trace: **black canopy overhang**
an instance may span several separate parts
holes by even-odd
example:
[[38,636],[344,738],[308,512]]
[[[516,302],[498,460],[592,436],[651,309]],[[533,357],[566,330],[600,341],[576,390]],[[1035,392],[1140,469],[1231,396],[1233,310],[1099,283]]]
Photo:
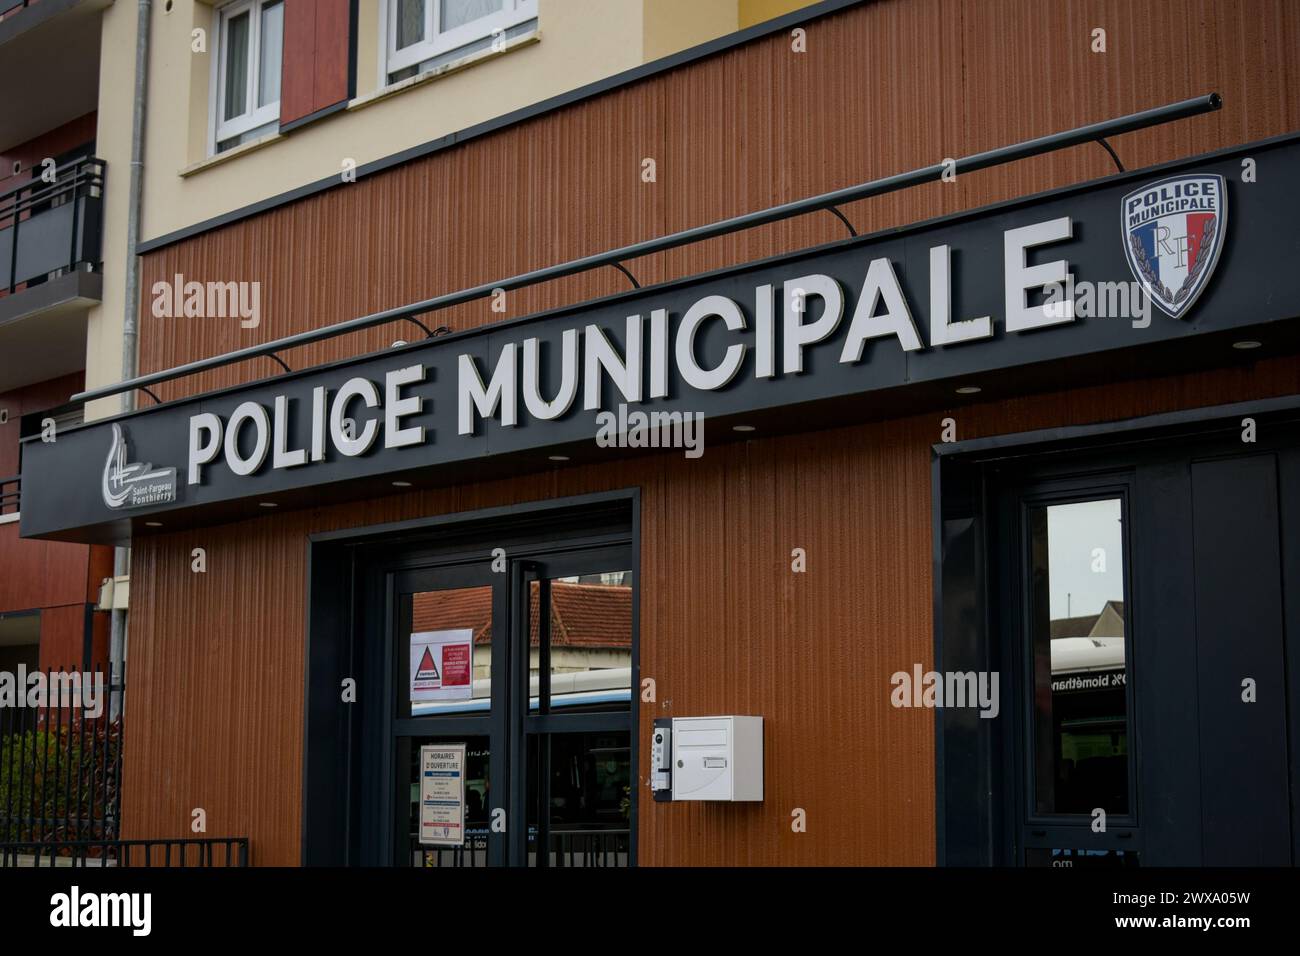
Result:
[[[554,394],[558,348],[564,331],[595,324],[623,354],[626,316],[666,309],[674,329],[690,305],[705,295],[722,295],[740,304],[749,328],[730,333],[716,320],[699,333],[701,364],[712,364],[734,341],[748,344],[744,370],[723,389],[701,393],[672,376],[669,395],[641,407],[705,413],[709,445],[733,438],[729,425],[741,421],[761,427],[764,434],[894,416],[953,406],[955,380],[981,385],[986,397],[1231,362],[1230,340],[1262,336],[1271,352],[1295,350],[1299,303],[1292,263],[1299,252],[1297,199],[1282,186],[1300,151],[1293,135],[946,218],[713,273],[180,401],[64,432],[51,445],[29,440],[24,461],[23,535],[97,541],[120,541],[147,518],[166,529],[256,515],[263,500],[283,505],[360,498],[392,491],[395,479],[430,485],[482,479],[546,467],[549,455],[564,454],[575,460],[607,460],[619,452],[595,446],[595,412],[582,409],[581,395],[568,415],[552,423],[527,420],[510,429],[493,419],[471,436],[456,435],[457,358],[470,354],[487,375],[504,347],[534,336],[542,341],[544,392]],[[1064,257],[1080,281],[1132,280],[1120,243],[1119,199],[1138,184],[1190,169],[1224,175],[1229,181],[1228,235],[1217,271],[1191,316],[1178,321],[1157,313],[1145,331],[1117,319],[1092,319],[1010,336],[1002,328],[1001,238],[1007,229],[1067,215],[1075,225],[1072,239],[1034,251],[1034,262]],[[425,425],[429,440],[418,446],[384,450],[381,441],[365,455],[314,462],[297,469],[265,468],[241,479],[216,462],[200,485],[185,484],[189,419],[206,412],[225,419],[245,400],[273,410],[276,398],[306,410],[314,387],[335,388],[357,375],[382,385],[387,371],[416,364],[426,369],[426,381],[406,391],[432,402],[402,425]],[[992,339],[906,353],[892,340],[867,345],[860,363],[837,362],[868,261],[884,257],[897,265],[898,281],[927,344],[929,250],[940,243],[952,249],[953,320],[992,314],[996,333]],[[843,286],[845,316],[833,336],[805,351],[804,373],[754,376],[754,291],[809,274],[829,275]],[[128,437],[131,461],[179,468],[177,501],[115,513],[95,499],[113,420]],[[294,448],[308,445],[310,427],[301,421],[288,427]],[[1256,183],[1238,182],[1244,157],[1256,161]],[[602,403],[612,409],[620,397],[605,378]]]

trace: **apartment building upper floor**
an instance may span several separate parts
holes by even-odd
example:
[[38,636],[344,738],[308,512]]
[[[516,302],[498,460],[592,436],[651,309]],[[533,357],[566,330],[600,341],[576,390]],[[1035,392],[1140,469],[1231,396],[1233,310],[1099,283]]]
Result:
[[102,14],[109,0],[0,0],[0,111],[0,352],[7,358],[0,366],[0,392],[73,373],[84,368],[86,327],[90,309],[102,299],[103,209],[107,164],[96,152]]
[[142,248],[147,249],[214,220],[330,178],[365,176],[368,167],[447,136],[461,135],[540,102],[808,4],[812,0],[309,0],[164,0],[153,11]]
[[0,0],[0,662],[47,666],[73,664],[107,640],[107,617],[95,610],[101,580],[113,572],[110,550],[20,539],[18,519],[24,504],[20,476],[23,435],[50,434],[82,420],[82,410],[69,401],[84,385],[89,330],[104,307],[109,169],[126,174],[125,156],[115,156],[111,165],[100,151],[100,74],[105,16],[111,0]]

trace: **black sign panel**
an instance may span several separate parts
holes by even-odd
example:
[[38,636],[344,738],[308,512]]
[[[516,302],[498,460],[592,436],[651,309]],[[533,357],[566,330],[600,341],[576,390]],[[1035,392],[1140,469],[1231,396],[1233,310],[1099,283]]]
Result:
[[1294,342],[1300,307],[1300,194],[1291,179],[1300,162],[1300,138],[1293,136],[955,216],[440,338],[97,422],[24,445],[22,535],[113,542],[147,527],[174,528],[256,515],[261,507],[344,500],[394,492],[394,482],[430,485],[538,470],[555,454],[579,460],[608,459],[662,439],[694,458],[690,426],[703,415],[706,444],[727,439],[738,422],[765,429],[805,429],[959,403],[956,388],[978,384],[987,398],[1043,387],[1069,387],[1196,362],[1219,365],[1233,360],[1233,340],[1258,337]]

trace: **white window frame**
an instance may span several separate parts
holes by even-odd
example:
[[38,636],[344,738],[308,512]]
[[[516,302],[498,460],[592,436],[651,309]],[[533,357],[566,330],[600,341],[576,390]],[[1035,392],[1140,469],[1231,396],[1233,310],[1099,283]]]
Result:
[[[209,153],[215,155],[218,144],[270,123],[278,121],[280,113],[280,99],[260,107],[255,106],[259,96],[262,9],[275,0],[236,0],[213,10],[213,32],[211,77]],[[249,51],[245,111],[229,120],[223,120],[226,72],[226,33],[229,20],[249,10]],[[283,46],[280,61],[283,70]]]
[[382,0],[381,8],[385,21],[381,32],[384,38],[383,85],[387,86],[391,74],[493,35],[496,30],[505,31],[538,16],[538,0],[504,0],[501,10],[444,32],[439,31],[442,0],[425,0],[424,39],[401,50],[396,49],[398,17],[397,8],[398,0]]

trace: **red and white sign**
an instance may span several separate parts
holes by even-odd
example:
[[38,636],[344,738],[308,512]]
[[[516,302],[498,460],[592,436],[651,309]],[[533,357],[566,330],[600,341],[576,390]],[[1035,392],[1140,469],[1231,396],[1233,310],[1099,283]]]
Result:
[[473,673],[473,632],[469,629],[449,630],[412,633],[410,647],[410,701],[417,702],[469,699],[472,695]]

